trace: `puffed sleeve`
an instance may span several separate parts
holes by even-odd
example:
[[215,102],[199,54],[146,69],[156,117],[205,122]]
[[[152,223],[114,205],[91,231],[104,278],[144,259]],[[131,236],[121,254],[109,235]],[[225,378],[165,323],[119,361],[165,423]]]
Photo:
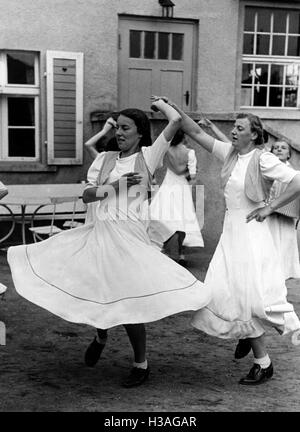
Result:
[[196,175],[197,169],[197,159],[195,153],[196,152],[192,149],[190,149],[188,153],[188,169],[190,176],[192,176]]
[[290,166],[288,166],[279,160],[279,158],[270,152],[263,152],[260,158],[260,166],[263,177],[264,177],[270,180],[277,180],[283,183],[289,184],[291,181],[299,172],[295,170]]
[[232,148],[232,144],[227,142],[225,142],[215,139],[214,142],[212,153],[215,156],[221,161],[224,162],[227,155],[231,149]]
[[98,186],[97,181],[100,169],[101,169],[104,159],[106,152],[101,152],[103,153],[99,153],[99,154],[93,162],[88,171],[87,176],[87,183],[85,187],[85,189],[87,189],[93,187]]
[[162,166],[163,157],[168,149],[170,145],[170,142],[166,140],[163,131],[151,146],[147,147],[142,147],[143,155],[145,159],[145,161],[151,174],[154,174],[154,172],[158,167]]

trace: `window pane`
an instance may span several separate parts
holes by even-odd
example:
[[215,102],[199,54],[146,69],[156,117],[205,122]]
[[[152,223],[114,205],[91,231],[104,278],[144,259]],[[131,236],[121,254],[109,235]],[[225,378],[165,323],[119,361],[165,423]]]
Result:
[[244,34],[244,38],[243,51],[244,54],[253,54],[254,52],[254,35],[252,34]]
[[255,15],[255,10],[254,8],[246,7],[245,11],[245,15],[244,30],[247,31],[254,31]]
[[285,100],[284,105],[287,107],[297,107],[297,88],[293,87],[287,87],[285,90]]
[[300,34],[300,11],[290,11],[289,14],[289,33]]
[[256,64],[255,71],[255,83],[266,84],[268,83],[268,69],[269,69],[267,64]]
[[145,33],[144,52],[144,58],[153,59],[155,58],[155,32],[150,32],[146,31]]
[[262,35],[258,34],[257,37],[257,41],[256,54],[261,55],[269,55],[270,36],[268,35]]
[[140,58],[141,56],[141,31],[130,30],[130,52],[129,56],[135,58]]
[[258,32],[270,32],[271,15],[271,11],[268,9],[258,8],[257,11],[258,14],[257,29]]
[[250,106],[252,105],[251,100],[251,90],[252,88],[250,86],[246,87],[243,86],[241,89],[241,105],[244,106]]
[[284,66],[282,65],[271,65],[271,74],[270,83],[273,84],[283,85],[283,80]]
[[8,99],[8,126],[34,126],[34,98],[10,97]]
[[168,59],[169,45],[169,33],[165,33],[159,32],[158,35],[158,58],[161,59]]
[[285,55],[285,36],[280,36],[274,35],[273,38],[272,54],[275,55]]
[[183,58],[183,34],[179,34],[173,33],[172,36],[173,36],[172,51],[172,59],[175,60],[182,60]]
[[273,14],[274,15],[273,32],[278,33],[286,33],[287,21],[287,11],[280,9],[274,9]]
[[298,86],[299,84],[299,65],[296,64],[286,65],[286,80],[285,84],[289,85],[290,86]]
[[254,88],[254,106],[266,106],[266,101],[267,89],[268,88],[257,85]]
[[242,69],[242,83],[245,84],[252,84],[253,80],[252,78],[253,74],[253,69],[254,65],[251,63],[244,63]]
[[274,107],[278,106],[282,106],[282,96],[283,88],[281,87],[270,87],[270,95],[269,106],[273,106]]
[[7,56],[7,68],[8,84],[22,84],[33,85],[35,84],[34,77],[34,61],[35,55],[31,53],[8,53]]
[[288,41],[288,51],[287,55],[290,56],[299,56],[300,54],[300,37],[296,36],[289,36]]
[[9,138],[8,157],[35,157],[35,131],[32,129],[9,129]]

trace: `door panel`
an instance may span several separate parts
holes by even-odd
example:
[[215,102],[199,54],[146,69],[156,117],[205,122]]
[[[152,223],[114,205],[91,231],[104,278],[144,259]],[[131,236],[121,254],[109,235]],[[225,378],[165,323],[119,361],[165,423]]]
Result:
[[182,102],[182,96],[184,92],[183,84],[184,80],[183,71],[162,70],[160,75],[161,79],[160,88],[160,95],[168,95],[178,106],[178,104],[182,107],[183,103]]
[[149,101],[150,100],[152,84],[152,73],[151,69],[137,69],[130,68],[128,74],[128,82],[129,80],[128,89],[128,107],[137,108],[141,107],[144,103],[145,99]]
[[192,96],[193,45],[194,23],[172,21],[174,22],[146,19],[137,19],[121,17],[119,23],[120,42],[119,51],[119,108],[135,107],[149,111],[150,94],[164,95],[168,96],[182,108],[188,111],[192,110],[193,97],[186,98],[185,94]]

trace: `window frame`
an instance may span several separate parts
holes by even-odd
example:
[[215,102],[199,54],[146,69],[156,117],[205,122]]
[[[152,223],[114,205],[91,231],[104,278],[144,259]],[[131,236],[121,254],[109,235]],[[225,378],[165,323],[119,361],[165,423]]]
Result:
[[[272,15],[270,31],[266,32],[257,32],[256,19],[254,29],[253,31],[247,30],[245,32],[245,25],[246,7],[252,7],[256,9],[256,11],[267,8],[272,10],[272,12],[278,9],[284,9],[288,12],[295,10],[300,11],[300,6],[292,3],[286,4],[278,2],[276,5],[266,2],[262,2],[258,5],[256,1],[248,1],[241,3],[241,20],[240,29],[242,37],[240,38],[239,61],[240,66],[237,78],[238,80],[239,95],[238,108],[242,110],[244,109],[267,112],[265,111],[276,112],[297,113],[300,109],[300,56],[286,56],[258,54],[244,54],[244,34],[253,34],[254,36],[258,34],[276,35],[278,34],[285,35],[286,39],[285,44],[285,53],[287,53],[288,36],[292,35],[296,35],[296,33],[288,33],[288,27],[287,25],[284,33],[273,32],[273,17]],[[294,107],[285,106],[251,105],[242,105],[241,95],[242,93],[242,75],[243,65],[249,63],[275,65],[283,65],[287,66],[293,64],[299,65],[299,79],[297,95],[297,105]],[[273,87],[292,87],[284,83],[281,85],[270,85],[270,75],[268,75],[268,83],[262,86],[267,89],[267,97],[269,96],[270,88]],[[252,103],[254,102],[253,97],[253,93],[255,85],[252,83],[251,89]],[[270,40],[269,45],[269,52],[272,52],[272,43]],[[284,90],[282,94],[284,104]],[[268,98],[266,103],[269,103]]]
[[[39,53],[35,51],[25,50],[0,50],[0,121],[2,133],[1,134],[2,145],[0,147],[0,162],[36,162],[40,161],[40,102],[41,92],[39,58]],[[19,156],[9,156],[8,153],[9,148],[8,133],[9,129],[8,120],[8,105],[7,101],[8,97],[30,97],[34,99],[34,126],[29,128],[35,128],[35,157]],[[35,84],[7,84],[7,53],[19,53],[21,52],[32,53],[34,56],[34,70]],[[26,126],[20,126],[20,128],[26,128]],[[18,127],[14,127],[16,130]]]

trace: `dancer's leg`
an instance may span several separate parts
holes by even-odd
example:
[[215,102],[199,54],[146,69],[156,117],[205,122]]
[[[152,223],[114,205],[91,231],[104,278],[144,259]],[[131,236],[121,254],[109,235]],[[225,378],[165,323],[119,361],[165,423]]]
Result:
[[138,386],[142,384],[149,376],[149,369],[148,364],[146,358],[146,332],[144,324],[127,324],[129,325],[124,325],[134,352],[134,360],[133,367],[128,377],[123,381],[122,385],[127,388]]
[[250,338],[251,345],[254,356],[254,364],[246,377],[242,378],[239,382],[244,385],[257,385],[262,383],[266,381],[272,377],[273,373],[273,366],[271,361],[267,353],[265,345],[265,339],[263,334],[259,337],[255,338]]
[[97,327],[97,335],[87,348],[85,355],[85,363],[86,365],[91,367],[95,366],[98,361],[99,360],[106,343],[107,339],[107,330],[99,329]]

